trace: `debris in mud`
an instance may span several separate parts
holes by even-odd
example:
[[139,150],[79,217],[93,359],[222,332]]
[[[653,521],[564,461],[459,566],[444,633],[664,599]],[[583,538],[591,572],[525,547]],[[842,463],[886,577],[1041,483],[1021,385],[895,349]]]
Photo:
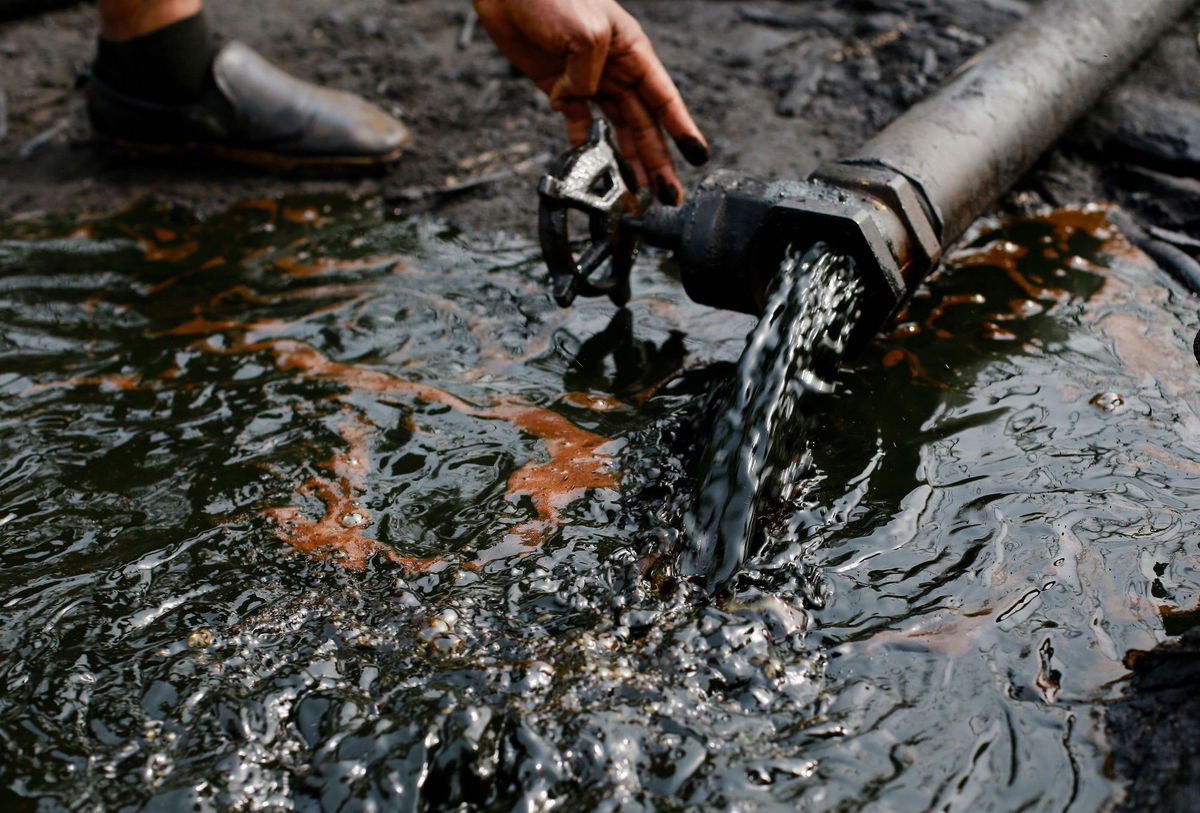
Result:
[[[524,158],[503,168],[495,168],[494,163],[485,164],[483,170],[473,172],[469,177],[460,179],[456,176],[449,176],[439,185],[432,185],[408,187],[387,194],[388,203],[413,203],[432,198],[436,202],[484,186],[509,181],[542,169],[549,163],[551,155],[548,151],[533,156]],[[461,161],[457,166],[470,170],[475,170],[478,164],[473,161]]]
[[1121,410],[1125,405],[1125,399],[1119,394],[1112,392],[1106,392],[1097,395],[1092,398],[1090,402],[1091,404],[1102,411],[1111,413]]
[[213,643],[215,639],[214,633],[209,629],[199,629],[190,633],[187,640],[187,646],[192,649],[204,649],[210,647]]
[[1193,99],[1167,96],[1141,88],[1127,86],[1108,96],[1102,105],[1091,117],[1088,128],[1079,135],[1093,140],[1096,147],[1113,155],[1122,154],[1127,161],[1186,175],[1200,170],[1200,103]]
[[70,122],[64,118],[43,131],[21,143],[16,152],[17,161],[27,161],[33,157],[45,146],[62,134],[68,129]]

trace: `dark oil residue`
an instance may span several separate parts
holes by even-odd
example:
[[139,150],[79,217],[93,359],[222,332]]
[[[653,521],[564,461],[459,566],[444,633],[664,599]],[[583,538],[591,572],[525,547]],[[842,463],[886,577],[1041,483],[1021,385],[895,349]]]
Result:
[[638,266],[629,314],[595,301],[561,312],[548,299],[532,246],[517,240],[471,238],[435,224],[380,216],[371,206],[317,199],[251,202],[205,220],[163,205],[78,222],[26,221],[0,226],[0,739],[5,806],[36,798],[49,807],[410,808],[460,804],[496,808],[801,805],[822,809],[1095,810],[1120,787],[1104,770],[1103,708],[1124,687],[1124,653],[1148,648],[1200,608],[1193,511],[1200,474],[1199,378],[1188,347],[1196,316],[1163,277],[1111,232],[1101,212],[1060,212],[979,235],[841,379],[842,387],[812,410],[805,501],[774,514],[767,494],[765,538],[718,604],[662,572],[662,556],[676,548],[712,406],[752,323],[692,305],[649,262]]

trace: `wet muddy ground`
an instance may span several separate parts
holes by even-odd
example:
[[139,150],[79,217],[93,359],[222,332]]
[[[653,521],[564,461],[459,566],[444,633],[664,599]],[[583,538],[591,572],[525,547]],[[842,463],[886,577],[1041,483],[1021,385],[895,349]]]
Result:
[[[267,178],[237,170],[149,165],[94,149],[75,87],[90,54],[93,10],[87,4],[1,26],[0,212],[3,222],[3,502],[5,649],[6,793],[103,804],[270,801],[335,807],[354,797],[394,805],[421,789],[428,801],[537,806],[566,797],[640,804],[807,803],[822,808],[1093,809],[1107,803],[1189,809],[1194,730],[1174,713],[1194,645],[1140,659],[1135,655],[1194,626],[1200,597],[1193,513],[1197,459],[1195,300],[1110,228],[1109,217],[1173,270],[1186,270],[1200,239],[1196,16],[1175,30],[1137,75],[1005,200],[1012,220],[969,247],[853,369],[821,425],[827,437],[810,519],[819,532],[766,548],[730,601],[718,606],[654,580],[652,556],[677,532],[669,492],[690,480],[704,400],[726,380],[748,323],[687,304],[652,262],[639,266],[639,297],[625,318],[598,302],[560,313],[547,302],[531,242],[536,174],[562,143],[556,118],[478,33],[462,48],[466,3],[212,2],[212,21],[299,74],[365,94],[404,113],[420,139],[393,174],[364,180]],[[713,165],[768,177],[799,176],[875,131],[1029,6],[1021,0],[852,2],[632,2],[717,148]],[[1121,212],[1044,207],[1116,200]]]
[[[469,3],[294,0],[210,0],[207,5],[214,30],[241,39],[298,75],[362,94],[403,115],[418,136],[411,152],[389,176],[366,181],[282,179],[227,169],[166,167],[96,150],[91,144],[78,88],[93,51],[94,9],[86,3],[29,20],[0,23],[0,66],[6,123],[0,126],[0,217],[23,212],[111,210],[153,194],[207,212],[240,200],[298,192],[336,191],[381,196],[404,212],[428,211],[474,229],[531,233],[535,203],[529,188],[549,157],[564,146],[558,120],[530,85],[513,74],[482,32],[465,27]],[[767,178],[804,176],[820,162],[855,146],[905,109],[968,56],[1028,9],[1026,0],[881,0],[741,3],[698,0],[657,0],[628,3],[649,32],[715,149],[713,165]],[[1196,184],[1174,182],[1175,170],[1200,161],[1200,109],[1194,82],[1200,14],[1172,33],[1115,103],[1125,108],[1116,121],[1141,121],[1141,130],[1100,118],[1076,132],[1071,150],[1057,152],[1032,190],[1061,206],[1105,198],[1151,210],[1158,226],[1197,226]],[[1136,199],[1146,193],[1165,201]]]

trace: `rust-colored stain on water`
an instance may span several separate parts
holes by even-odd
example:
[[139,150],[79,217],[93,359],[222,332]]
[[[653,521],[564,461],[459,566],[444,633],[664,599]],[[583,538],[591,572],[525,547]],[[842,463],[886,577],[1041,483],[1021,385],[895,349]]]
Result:
[[48,389],[59,388],[94,387],[103,391],[132,391],[142,389],[148,389],[151,385],[143,384],[141,372],[123,372],[106,375],[84,375],[58,381],[43,382],[32,385],[23,391],[25,395],[32,395]]
[[[1002,239],[988,239],[981,245],[962,250],[948,258],[947,264],[954,269],[978,269],[980,273],[997,270],[1004,274],[1023,291],[1024,296],[1007,300],[1007,310],[998,310],[977,326],[979,338],[991,341],[1016,341],[1019,337],[1006,327],[1006,323],[1030,318],[1070,299],[1071,292],[1051,283],[1064,263],[1087,266],[1088,260],[1070,254],[1070,240],[1076,235],[1083,234],[1100,241],[1099,253],[1140,263],[1148,262],[1107,219],[1105,207],[1097,205],[1082,209],[1056,209],[1038,216],[1035,221],[1051,226],[1051,234],[1045,236],[1053,245],[1036,263],[1032,262],[1029,246]],[[938,324],[954,307],[986,305],[986,299],[978,292],[945,294],[934,300],[921,326],[907,320],[908,306],[897,314],[899,322],[888,335],[901,340],[928,332],[941,340],[964,338]],[[888,350],[881,361],[886,368],[906,364],[914,382],[936,384],[936,377],[930,375],[915,352],[901,345]],[[1109,280],[1094,302],[1100,303],[1121,283]],[[1137,341],[1133,331],[1126,330],[1128,353],[1138,353],[1132,346]],[[1107,318],[1112,327],[1124,317],[1114,314]],[[918,291],[913,297],[917,300],[929,298],[928,291]],[[1037,351],[1037,338],[1027,349]]]
[[512,529],[528,545],[540,544],[547,534],[562,523],[561,510],[589,489],[618,487],[611,456],[603,450],[610,440],[582,429],[551,410],[509,398],[503,403],[487,407],[476,406],[435,386],[409,381],[383,371],[331,361],[306,344],[286,339],[238,346],[233,352],[270,351],[280,370],[336,380],[352,390],[384,394],[405,395],[427,403],[441,404],[469,416],[490,420],[502,420],[543,441],[547,460],[527,462],[509,477],[507,495],[510,499],[528,495],[535,510],[535,518]]
[[[405,397],[416,402],[441,405],[475,419],[505,422],[541,443],[542,454],[519,465],[508,477],[505,498],[516,512],[521,498],[527,499],[533,515],[510,526],[503,538],[475,552],[480,562],[460,562],[467,567],[538,545],[564,522],[562,510],[592,489],[618,489],[619,482],[610,451],[611,439],[583,429],[555,411],[513,395],[495,395],[483,404],[472,403],[438,386],[410,380],[385,369],[332,360],[306,341],[277,337],[305,321],[366,301],[376,293],[378,282],[340,282],[262,294],[246,283],[227,287],[190,306],[191,317],[155,333],[158,337],[195,337],[189,349],[224,355],[268,354],[279,371],[310,380],[332,380],[351,392]],[[445,557],[425,558],[406,556],[371,537],[373,519],[363,500],[370,479],[371,441],[379,429],[346,402],[340,432],[348,449],[317,465],[322,473],[296,486],[296,496],[315,499],[324,507],[317,517],[300,505],[276,506],[262,513],[277,526],[277,535],[298,551],[333,559],[351,569],[362,569],[375,553],[412,571],[444,567]],[[379,255],[350,260],[319,255],[301,237],[270,264],[284,279],[304,280],[364,270],[405,274],[415,270],[404,258]],[[105,391],[187,387],[177,366],[162,372],[161,380],[147,379],[140,371],[84,376],[32,385],[29,394],[52,388],[95,387]],[[147,261],[186,265],[201,246],[188,232],[157,226],[145,233],[120,223],[118,228],[138,243]],[[281,206],[274,200],[247,201],[234,209],[266,212],[269,225],[283,221],[318,228],[327,222],[325,216],[313,206]],[[201,260],[179,274],[161,279],[149,287],[154,295],[199,274],[226,266],[231,257],[219,254]],[[246,318],[239,315],[252,306],[267,306],[290,301],[313,301],[315,306],[294,318]],[[471,330],[484,335],[495,320],[464,312],[457,304],[443,297],[417,292],[443,312],[458,313]],[[602,412],[620,407],[619,401],[568,391],[556,399],[577,408]],[[480,355],[487,364],[509,364],[515,360],[485,344]],[[262,256],[264,249],[248,247],[238,250],[232,260],[242,262]],[[85,224],[72,233],[81,239],[94,237],[95,228]],[[535,341],[528,353],[544,352],[549,338]],[[484,370],[471,370],[467,377],[482,375]],[[413,431],[422,431],[421,425],[410,420]]]
[[367,270],[389,265],[395,270],[403,269],[406,265],[396,257],[374,257],[350,260],[327,257],[301,257],[289,255],[275,259],[275,266],[281,270],[290,278],[300,278],[321,275],[339,271]]
[[306,515],[303,508],[296,506],[269,508],[263,513],[279,524],[279,536],[299,551],[335,557],[347,566],[356,569],[364,567],[370,555],[382,549],[379,543],[364,533],[371,523],[371,516],[359,499],[365,487],[365,477],[370,467],[369,433],[372,428],[363,418],[344,405],[340,433],[349,448],[317,466],[324,474],[312,477],[297,489],[298,494],[317,498],[324,504],[324,515],[315,520]]
[[526,545],[537,545],[543,541],[547,533],[562,524],[561,510],[580,497],[589,489],[616,489],[618,484],[611,457],[604,449],[610,440],[580,428],[553,411],[515,403],[498,406],[475,413],[480,416],[504,420],[532,436],[543,440],[548,457],[547,461],[529,461],[509,477],[507,493],[509,499],[528,495],[534,507],[536,518],[513,529]]

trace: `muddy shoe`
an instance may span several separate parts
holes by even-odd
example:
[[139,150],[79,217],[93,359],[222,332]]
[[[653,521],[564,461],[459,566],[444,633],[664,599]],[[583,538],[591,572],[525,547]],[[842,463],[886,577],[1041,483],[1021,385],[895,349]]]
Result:
[[193,103],[171,104],[132,97],[93,75],[87,86],[87,108],[95,134],[121,145],[159,153],[201,153],[239,162],[277,169],[381,165],[397,159],[410,139],[408,128],[376,106],[352,94],[313,85],[284,72],[241,43],[231,41],[217,52],[202,96]]

